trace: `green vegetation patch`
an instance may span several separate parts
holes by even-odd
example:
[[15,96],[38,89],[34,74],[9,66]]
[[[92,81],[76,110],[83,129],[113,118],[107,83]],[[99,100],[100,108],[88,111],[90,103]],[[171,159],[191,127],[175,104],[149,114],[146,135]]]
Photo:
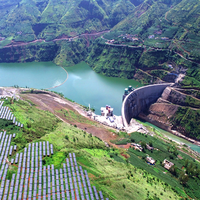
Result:
[[[194,198],[200,198],[198,190],[194,189],[195,196],[190,194],[191,190],[187,188],[196,188],[200,183],[200,164],[187,155],[177,150],[173,143],[165,143],[155,136],[152,136],[136,132],[126,135],[124,139],[119,139],[113,142],[117,143],[122,141],[126,141],[130,143],[136,143],[141,145],[144,150],[140,151],[131,146],[128,151],[129,156],[126,161],[136,167],[146,171],[150,174],[155,176],[166,183],[166,184],[171,186],[180,196],[187,197],[187,195],[191,196]],[[175,164],[168,171],[164,167],[163,162],[165,158]],[[146,159],[147,155],[156,161],[155,165],[151,165],[147,163]],[[147,143],[155,149],[149,150],[146,145]],[[183,191],[187,191],[186,193]]]
[[15,127],[14,129],[11,124],[9,129],[8,127],[8,131],[13,130],[10,132],[16,131],[17,133],[19,132],[14,140],[19,146],[24,145],[28,142],[31,142],[36,140],[40,138],[44,135],[56,129],[57,125],[60,120],[56,118],[53,114],[47,111],[44,111],[36,108],[32,102],[31,106],[30,105],[30,101],[28,102],[20,100],[16,101],[11,101],[13,100],[9,99],[8,100],[4,102],[4,106],[8,106],[9,107],[16,118],[16,120],[25,125],[22,129]]
[[[101,190],[103,194],[111,199],[129,199],[133,196],[135,196],[142,199],[145,198],[146,193],[144,188],[139,188],[138,184],[141,185],[145,184],[149,191],[154,191],[153,187],[142,178],[143,171],[135,169],[134,167],[130,165],[121,157],[120,152],[116,149],[111,149],[107,148],[103,142],[97,138],[73,126],[60,122],[56,130],[42,137],[41,140],[46,140],[53,144],[55,150],[55,154],[51,157],[46,157],[43,162],[46,165],[53,163],[57,168],[62,166],[61,164],[67,156],[70,151],[76,153],[77,162],[85,169],[87,170],[92,184],[96,186],[97,190]],[[169,186],[167,186],[167,189],[163,194],[166,199],[169,194],[176,198],[175,194]],[[158,182],[157,187],[164,191],[163,187],[162,182]],[[151,196],[155,193],[150,192]],[[156,180],[156,176],[154,179]]]
[[150,73],[151,75],[161,78],[159,79],[163,79],[169,72],[164,70],[159,69],[161,70],[151,70]]
[[177,111],[173,117],[172,116],[171,121],[173,125],[177,130],[185,128],[184,129],[184,131],[187,136],[194,138],[200,139],[199,133],[200,131],[200,121],[199,123],[200,115],[200,110],[194,110],[190,108],[179,107]]

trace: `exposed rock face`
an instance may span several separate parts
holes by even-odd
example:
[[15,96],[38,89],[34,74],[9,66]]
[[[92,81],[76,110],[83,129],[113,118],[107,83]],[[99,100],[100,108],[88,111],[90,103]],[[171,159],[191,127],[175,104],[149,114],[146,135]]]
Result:
[[[139,114],[139,117],[156,125],[168,131],[172,132],[175,130],[189,137],[193,138],[198,139],[198,134],[195,134],[199,126],[197,123],[198,120],[195,119],[194,116],[190,116],[194,111],[195,113],[200,111],[200,99],[197,98],[191,95],[188,95],[189,91],[182,90],[178,88],[168,87],[166,87],[162,94],[160,98],[158,98],[156,102],[149,107],[148,111]],[[197,115],[196,118],[198,118]]]
[[172,126],[170,119],[176,112],[180,104],[183,104],[184,100],[185,102],[186,95],[182,94],[171,87],[166,87],[161,96],[156,102],[150,106],[147,114],[142,113],[138,116],[160,127],[170,131]]
[[170,119],[176,112],[178,108],[178,106],[176,105],[171,104],[171,103],[166,101],[161,98],[159,98],[156,103],[152,104],[150,107],[148,111],[148,113],[146,116],[144,113],[140,113],[139,117],[154,124],[159,127],[166,130],[171,131],[172,125],[170,121]]
[[186,106],[186,95],[178,91],[173,88],[169,87],[167,87],[164,91],[162,95],[162,97],[163,99],[168,101],[174,104],[177,104],[182,106]]

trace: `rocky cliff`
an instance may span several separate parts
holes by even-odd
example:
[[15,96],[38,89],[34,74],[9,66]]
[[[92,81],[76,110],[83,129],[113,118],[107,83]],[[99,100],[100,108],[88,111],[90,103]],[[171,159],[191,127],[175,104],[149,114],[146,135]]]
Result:
[[[181,89],[177,88],[167,87],[163,92],[161,97],[155,102],[157,103],[152,104],[146,112],[139,115],[142,118],[166,130],[173,132],[174,129],[179,132],[188,137],[195,139],[200,139],[199,135],[200,129],[200,101],[199,96],[190,95],[191,91]],[[193,95],[199,92],[197,91],[193,91]]]

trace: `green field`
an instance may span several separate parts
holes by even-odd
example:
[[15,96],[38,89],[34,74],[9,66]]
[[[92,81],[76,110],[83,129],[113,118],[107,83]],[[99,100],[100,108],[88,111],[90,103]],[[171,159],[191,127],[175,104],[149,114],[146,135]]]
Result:
[[[178,150],[174,144],[170,142],[166,143],[155,136],[146,135],[136,132],[128,135],[123,139],[121,139],[114,141],[116,145],[117,144],[135,143],[143,145],[144,147],[143,151],[139,151],[134,149],[134,147],[128,149],[129,156],[128,160],[132,165],[144,170],[150,174],[155,176],[159,179],[165,182],[166,184],[171,186],[180,195],[186,197],[188,195],[198,199],[200,198],[200,194],[197,189],[200,183],[200,164],[196,161],[187,155]],[[181,184],[181,177],[184,170],[189,174],[189,170],[192,170],[192,174],[189,175],[189,181],[185,184]],[[162,162],[166,159],[173,162],[175,167],[168,171],[163,166]],[[154,165],[149,165],[145,159],[148,156],[153,158],[157,163]],[[154,150],[148,150],[144,144],[148,144],[154,147]],[[184,165],[186,168],[183,169]]]

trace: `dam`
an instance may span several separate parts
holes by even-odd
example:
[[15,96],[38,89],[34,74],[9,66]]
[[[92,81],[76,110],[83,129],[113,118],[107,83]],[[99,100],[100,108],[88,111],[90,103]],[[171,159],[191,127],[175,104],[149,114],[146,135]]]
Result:
[[124,99],[122,106],[121,115],[122,113],[122,119],[124,127],[128,127],[130,122],[132,118],[137,117],[139,113],[147,109],[148,109],[151,104],[156,102],[157,100],[161,95],[165,88],[172,85],[174,83],[163,83],[161,84],[155,84],[141,87],[134,90],[127,95]]

